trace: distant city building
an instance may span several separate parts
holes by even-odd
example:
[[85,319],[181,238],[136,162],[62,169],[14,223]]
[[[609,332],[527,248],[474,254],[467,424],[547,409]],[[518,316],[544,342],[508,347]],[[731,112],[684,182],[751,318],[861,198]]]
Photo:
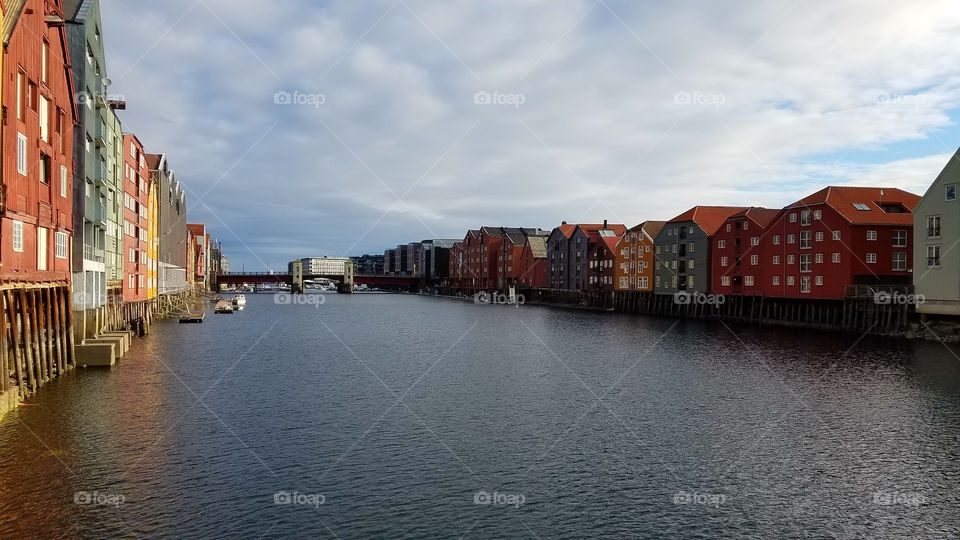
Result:
[[354,264],[356,274],[369,275],[378,275],[384,273],[384,261],[385,257],[382,255],[374,255],[364,254],[366,255],[350,257]]
[[394,263],[396,250],[394,249],[387,249],[384,253],[383,271],[384,275],[394,275],[397,270]]
[[[314,275],[342,275],[345,270],[345,264],[351,262],[351,259],[346,257],[311,257],[299,259],[303,266],[303,273],[305,276]],[[292,274],[293,262],[288,264],[288,271]]]

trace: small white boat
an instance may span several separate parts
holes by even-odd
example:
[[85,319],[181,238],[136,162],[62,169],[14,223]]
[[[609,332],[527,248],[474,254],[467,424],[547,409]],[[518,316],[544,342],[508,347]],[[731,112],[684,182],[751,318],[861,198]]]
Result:
[[244,294],[238,294],[233,297],[232,302],[233,306],[238,308],[242,308],[246,302]]
[[232,314],[234,311],[234,306],[229,302],[224,300],[220,300],[216,305],[213,311],[218,314]]

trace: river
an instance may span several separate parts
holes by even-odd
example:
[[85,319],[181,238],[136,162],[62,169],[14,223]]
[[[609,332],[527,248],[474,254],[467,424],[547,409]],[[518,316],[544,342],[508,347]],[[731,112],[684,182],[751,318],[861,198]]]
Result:
[[960,533],[960,358],[942,344],[787,329],[773,329],[528,306],[498,306],[407,295],[327,295],[322,303],[277,304],[272,296],[249,294],[245,311],[231,315],[208,314],[203,324],[157,323],[112,370],[78,370],[51,384],[0,423],[0,537],[194,537],[217,538],[331,537],[620,538],[660,537],[849,538],[956,538]]

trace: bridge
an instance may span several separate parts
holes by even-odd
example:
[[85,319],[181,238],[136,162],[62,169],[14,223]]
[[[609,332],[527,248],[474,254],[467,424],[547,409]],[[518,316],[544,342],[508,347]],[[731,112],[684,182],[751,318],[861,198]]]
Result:
[[[252,285],[265,284],[286,284],[294,287],[294,275],[287,273],[253,272],[232,272],[217,275],[217,285],[232,285],[236,286],[246,284]],[[398,290],[411,290],[416,288],[419,280],[413,277],[377,275],[353,274],[352,278],[353,284],[383,289]],[[328,274],[324,275],[304,274],[301,279],[306,280],[326,279],[343,283],[346,275],[340,274]]]

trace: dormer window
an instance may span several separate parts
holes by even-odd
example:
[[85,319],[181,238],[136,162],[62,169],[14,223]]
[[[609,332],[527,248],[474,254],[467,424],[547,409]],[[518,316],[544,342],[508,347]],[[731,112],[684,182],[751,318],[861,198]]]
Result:
[[878,207],[879,205],[883,211],[889,214],[894,214],[909,213],[909,210],[905,206],[900,203],[878,203]]

